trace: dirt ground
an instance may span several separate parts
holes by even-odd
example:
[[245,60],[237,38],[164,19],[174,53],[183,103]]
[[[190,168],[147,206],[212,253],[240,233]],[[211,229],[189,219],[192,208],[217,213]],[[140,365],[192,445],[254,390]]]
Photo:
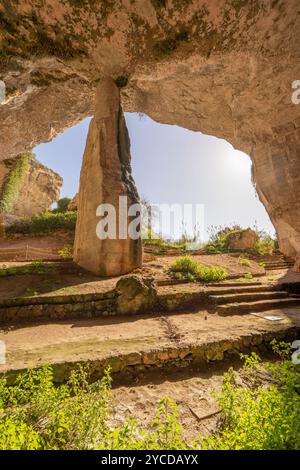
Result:
[[[124,353],[155,350],[172,345],[213,343],[224,342],[228,344],[238,338],[249,337],[249,334],[263,334],[267,332],[273,334],[277,331],[282,331],[296,325],[300,326],[300,307],[264,312],[257,316],[249,315],[226,317],[211,315],[204,311],[158,317],[145,316],[141,317],[105,318],[95,320],[40,324],[8,328],[1,328],[0,333],[0,340],[5,341],[7,350],[7,364],[0,366],[0,371],[21,369],[32,366],[70,361],[81,361],[89,363],[105,357],[109,359]],[[120,425],[127,417],[135,417],[138,423],[145,425],[151,422],[155,412],[155,404],[164,397],[169,396],[179,405],[180,421],[183,426],[185,438],[189,441],[216,430],[220,421],[220,415],[216,400],[212,395],[212,390],[219,391],[223,380],[223,373],[232,365],[238,370],[240,363],[239,356],[235,355],[220,362],[208,362],[204,365],[170,369],[158,368],[140,372],[134,376],[130,375],[122,377],[118,374],[113,385],[112,398],[112,424]],[[277,315],[282,319],[273,323],[263,317],[267,315]]]
[[[257,315],[239,315],[224,317],[212,314],[202,310],[191,312],[156,316],[150,315],[137,316],[105,317],[97,319],[44,323],[40,324],[0,326],[0,340],[5,341],[7,349],[7,360],[6,365],[0,365],[0,371],[29,367],[43,363],[59,363],[68,361],[89,360],[97,360],[128,353],[145,352],[165,347],[196,344],[205,345],[211,342],[216,343],[223,340],[230,342],[249,334],[281,331],[296,325],[300,325],[300,308],[295,307],[265,312]],[[273,322],[263,318],[267,315],[277,315],[282,319]]]

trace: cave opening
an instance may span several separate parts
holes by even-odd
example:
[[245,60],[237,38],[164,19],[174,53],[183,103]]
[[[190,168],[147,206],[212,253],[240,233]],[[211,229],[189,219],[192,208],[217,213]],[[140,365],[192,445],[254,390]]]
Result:
[[[257,195],[251,177],[251,161],[248,155],[235,149],[225,140],[185,129],[178,126],[157,123],[148,116],[140,113],[125,113],[126,123],[129,131],[131,143],[132,171],[141,199],[154,205],[169,204],[202,204],[204,208],[204,219],[203,242],[207,241],[213,227],[221,227],[239,225],[244,228],[253,227],[263,230],[272,236],[276,235],[275,230],[265,209]],[[59,198],[73,198],[78,193],[81,164],[89,125],[92,118],[87,118],[78,124],[68,129],[48,143],[39,145],[34,151],[39,161],[59,174],[64,179]],[[180,239],[184,231],[189,231],[192,226],[188,221],[172,233],[163,233],[164,237],[171,240]],[[154,217],[153,224],[157,223]]]

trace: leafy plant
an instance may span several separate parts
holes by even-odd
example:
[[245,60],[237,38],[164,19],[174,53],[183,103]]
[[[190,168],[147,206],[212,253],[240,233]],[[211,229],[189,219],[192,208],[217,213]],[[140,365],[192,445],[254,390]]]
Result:
[[251,263],[250,260],[241,256],[238,259],[238,263],[243,266],[250,267],[251,267]]
[[39,261],[34,261],[34,262],[20,266],[5,266],[5,265],[0,268],[0,277],[29,274],[37,274],[41,275],[46,274],[57,274],[57,268],[55,264],[47,262]]
[[183,432],[179,420],[179,414],[177,405],[173,400],[167,397],[162,399],[158,404],[154,418],[148,427],[139,427],[133,418],[125,419],[118,428],[109,425],[111,410],[111,384],[110,369],[107,369],[102,379],[90,384],[88,369],[79,367],[77,371],[72,371],[69,381],[65,384],[58,386],[54,385],[52,367],[44,367],[37,370],[29,370],[24,374],[18,375],[15,386],[8,386],[5,378],[0,378],[0,449],[13,450],[32,449],[64,450],[103,449],[187,449],[188,447],[182,436]]
[[57,202],[57,208],[56,208],[51,212],[56,213],[64,213],[68,211],[68,207],[71,201],[71,198],[67,197],[65,197],[60,199]]
[[58,252],[59,256],[60,256],[64,259],[72,259],[73,255],[73,245],[67,244],[68,245],[64,245],[64,247],[60,250]]
[[30,162],[35,156],[31,153],[24,153],[14,160],[14,163],[12,168],[9,172],[2,189],[0,200],[0,213],[9,214],[13,212],[13,207],[17,200],[18,196],[20,190],[24,179],[29,171],[30,167]]

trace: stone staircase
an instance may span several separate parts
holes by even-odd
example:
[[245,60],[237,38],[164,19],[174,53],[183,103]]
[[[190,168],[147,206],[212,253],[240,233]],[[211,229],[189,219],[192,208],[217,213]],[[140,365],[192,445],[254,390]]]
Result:
[[209,297],[212,303],[215,307],[215,311],[220,315],[233,315],[246,314],[268,310],[277,309],[296,306],[300,306],[300,295],[292,294],[276,285],[277,286],[267,286],[259,283],[243,286],[239,283],[233,284],[232,282],[231,287],[228,286],[210,291]]

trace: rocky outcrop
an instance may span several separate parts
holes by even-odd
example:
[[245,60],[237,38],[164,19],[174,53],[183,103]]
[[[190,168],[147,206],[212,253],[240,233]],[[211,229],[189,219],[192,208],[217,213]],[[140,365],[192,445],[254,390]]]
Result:
[[23,155],[14,159],[6,160],[0,163],[0,205],[2,213],[21,217],[26,216],[30,217],[43,212],[51,208],[52,204],[58,200],[60,196],[60,190],[64,180],[56,173],[37,161],[32,154],[25,154],[26,160]]
[[[131,219],[128,209],[134,204],[139,204],[139,197],[131,173],[130,158],[130,142],[120,102],[119,90],[112,79],[108,78],[102,81],[96,95],[96,108],[95,115],[90,124],[81,172],[78,202],[78,212],[75,236],[74,255],[74,261],[80,266],[98,275],[105,276],[111,276],[125,274],[142,265],[142,249],[141,238],[130,237],[129,230]],[[107,225],[103,222],[107,215],[111,217],[107,221]],[[125,211],[121,211],[124,203],[126,206]],[[100,230],[98,224],[103,224]]]
[[68,206],[68,210],[71,211],[77,211],[78,209],[79,194],[77,192],[74,197],[71,200]]
[[283,253],[295,257],[300,250],[300,158],[300,106],[292,102],[292,83],[300,77],[300,29],[299,0],[265,0],[242,1],[232,0],[150,0],[130,1],[126,0],[94,2],[90,1],[24,0],[11,8],[9,1],[2,1],[0,7],[1,20],[0,25],[1,48],[0,77],[6,84],[7,99],[0,109],[0,158],[9,158],[48,140],[85,117],[94,113],[94,94],[100,78],[111,75],[121,88],[122,104],[125,111],[144,112],[159,122],[177,125],[226,139],[235,147],[249,154],[252,160],[257,191],[275,226]]
[[228,234],[227,239],[227,243],[229,248],[234,249],[240,249],[242,250],[253,249],[258,239],[258,234],[254,231],[249,228],[245,230],[240,230],[234,231]]

